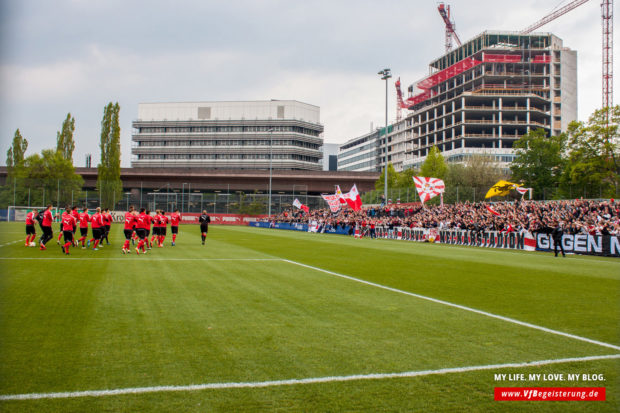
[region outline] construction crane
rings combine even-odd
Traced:
[[[613,0],[601,0],[602,34],[602,108],[613,106]],[[590,0],[575,0],[552,12],[533,24],[522,30],[520,33],[527,34],[537,29],[572,10],[577,7],[589,1]],[[609,123],[609,110],[606,116]]]
[[[453,39],[460,48],[461,42],[458,36],[455,31],[455,26],[454,21],[450,19],[450,6],[443,3],[440,3],[438,6],[439,13],[444,21],[446,27],[445,32],[445,44],[446,52],[449,52],[452,48],[452,41]]]
[[[613,107],[613,0],[601,0],[602,34],[602,108]],[[566,5],[550,13],[531,25],[520,31],[521,34],[528,34],[563,15],[577,7],[589,1],[590,0],[574,0]],[[445,23],[446,29],[446,53],[452,49],[452,39],[454,39],[458,46],[461,46],[461,42],[456,33],[454,23],[450,18],[450,5],[446,6],[443,2],[438,5],[438,10]],[[405,109],[413,102],[411,98],[404,100],[402,96],[400,78],[396,81],[397,99],[397,119],[401,119],[400,110]],[[607,123],[609,123],[610,115],[610,110],[607,113]]]

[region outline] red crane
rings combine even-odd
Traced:
[[[452,38],[458,46],[461,46],[461,42],[458,36],[455,31],[455,26],[454,21],[450,19],[450,6],[443,3],[438,4],[438,11],[445,23],[446,28],[445,35],[445,44],[446,52],[449,52],[452,48]]]

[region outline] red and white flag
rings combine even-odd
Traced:
[[[303,204],[296,198],[293,203],[293,206],[297,207],[297,208],[302,210],[306,212],[307,214],[309,211],[309,207]]]
[[[330,208],[331,212],[335,213],[339,211],[341,206],[340,197],[337,195],[324,195],[322,194],[323,199],[327,202]]]
[[[341,204],[345,204],[346,203],[345,196],[342,192],[339,186],[340,185],[336,185],[336,191],[335,195],[338,197],[339,201]]]
[[[515,187],[516,191],[523,195],[528,192],[531,188]]]
[[[443,180],[436,178],[414,176],[413,179],[418,193],[422,202],[422,204],[445,191],[445,185]]]
[[[485,206],[488,211],[494,215],[498,216],[502,215],[500,213],[495,210],[490,206],[489,205],[485,205]]]
[[[350,191],[346,194],[342,195],[342,199],[355,211],[359,211],[361,209],[362,205],[362,201],[355,184],[354,184]]]

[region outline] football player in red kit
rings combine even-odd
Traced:
[[[79,216],[79,220],[80,232],[81,238],[77,241],[82,243],[82,249],[85,249],[85,243],[88,233],[88,224],[90,221],[90,216],[88,212],[88,209],[85,207],[82,212]]]
[[[165,211],[161,209],[160,213],[160,217],[159,222],[160,220],[159,240],[158,238],[159,247],[163,247],[163,245],[165,238],[167,234],[167,225],[169,221],[169,217],[165,215]]]
[[[91,242],[94,242],[93,250],[98,250],[98,246],[101,240],[102,234],[103,225],[103,221],[101,213],[101,209],[102,208],[98,207],[95,214],[91,218],[91,226],[92,230],[93,238],[88,241],[87,246],[90,247]]]
[[[51,210],[53,205],[49,204],[46,209],[43,213],[42,221],[41,222],[41,226],[43,233],[39,241],[40,246],[40,250],[46,250],[45,244],[51,239],[53,238],[52,224],[53,220],[53,216]]]
[[[135,224],[136,226],[136,214],[133,206],[130,206],[129,211],[125,213],[124,224],[124,234],[126,239],[122,248],[122,254],[130,253],[129,245],[131,240]]]
[[[61,245],[62,252],[69,256],[69,249],[72,244],[73,246],[73,232],[76,225],[76,221],[71,212],[71,208],[67,206],[65,211],[62,215],[61,220],[62,227],[65,245]]]
[[[178,209],[175,209],[173,213],[170,216],[170,221],[172,237],[172,246],[175,246],[176,239],[178,232],[178,228],[181,217]]]
[[[36,236],[35,221],[38,215],[38,210],[33,210],[27,214],[26,219],[26,236],[25,247],[29,247],[34,240]]]
[[[146,214],[145,209],[141,208],[138,216],[137,217],[136,232],[140,240],[136,249],[136,253],[139,254],[141,248],[144,254],[146,252],[145,245],[148,241],[147,229],[150,228],[150,216]]]

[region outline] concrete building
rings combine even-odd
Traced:
[[[338,153],[338,171],[345,171],[374,172],[380,171],[381,160],[379,158],[384,153],[379,145],[381,141],[380,136],[385,128],[376,130],[357,138],[351,139],[340,146]]]
[[[267,101],[213,102],[155,103],[140,103],[138,109],[138,119],[133,122],[132,147],[132,167],[195,167],[215,169],[264,170],[271,167],[275,170],[321,170],[321,152],[323,127],[320,123],[320,107],[291,100],[286,101],[272,100]]]
[[[388,132],[388,160],[399,170],[421,166],[432,146],[436,145],[449,162],[462,162],[475,153],[490,155],[504,168],[514,159],[513,143],[531,130],[541,128],[549,135],[556,135],[566,130],[569,123],[577,118],[577,52],[563,47],[561,39],[549,33],[524,34],[497,32],[485,32],[430,63],[431,74],[408,88],[408,99],[401,103],[410,110],[407,116],[394,124]],[[384,161],[382,155],[379,159],[379,169],[383,168]],[[383,148],[385,142],[382,138],[379,143]]]
[[[338,171],[338,156],[339,144],[331,144],[325,143],[322,148],[322,152],[323,170],[326,171]]]

